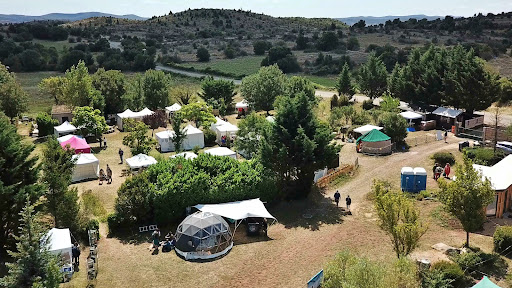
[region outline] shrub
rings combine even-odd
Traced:
[[[454,165],[455,163],[455,158],[452,153],[448,152],[436,152],[435,154],[431,156],[431,159],[433,159],[435,163],[438,163],[442,165],[449,163],[450,165]]]
[[[370,99],[368,100],[363,101],[362,106],[363,109],[365,110],[369,110],[373,108],[373,100]]]
[[[407,129],[408,125],[406,120],[398,114],[391,112],[385,112],[379,116],[379,125],[383,127],[382,132],[389,136],[394,144],[395,143],[403,144],[407,135]]]
[[[199,47],[201,48],[197,49],[197,53],[196,56],[199,62],[209,62],[210,60],[210,54],[208,50],[204,47]]]
[[[462,287],[465,281],[465,276],[464,272],[456,263],[445,261],[441,261],[434,263],[431,268],[431,270],[438,271],[442,273],[444,279],[448,279],[454,282],[451,282],[453,287]]]
[[[208,128],[206,129],[204,129],[203,134],[204,132],[205,145],[208,146],[214,146],[215,144],[216,137],[216,133],[210,129]]]
[[[200,147],[197,145],[195,146],[194,146],[192,150],[194,154],[195,153],[197,156],[200,150]]]
[[[349,104],[349,100],[347,96],[345,95],[341,95],[340,97],[339,95],[338,101],[337,103],[339,107],[344,106],[350,105]]]
[[[493,236],[494,248],[495,252],[501,253],[507,251],[511,251],[509,246],[512,246],[512,226],[501,226],[496,229],[496,230]]]
[[[496,153],[494,153],[493,149],[487,148],[483,148],[480,147],[476,148],[468,148],[464,149],[464,154],[474,162],[475,164],[487,166],[491,166],[497,163],[505,157],[504,151],[500,150],[496,150]]]
[[[58,120],[52,118],[49,114],[45,113],[41,113],[37,115],[36,120],[39,132],[39,136],[43,136],[52,135],[54,132],[54,126],[60,125],[59,124]]]
[[[120,230],[123,226],[123,224],[118,214],[114,212],[114,213],[109,214],[107,218],[107,222],[109,229],[109,233],[114,233]]]

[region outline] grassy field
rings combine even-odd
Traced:
[[[38,86],[42,79],[54,76],[62,75],[62,73],[51,71],[44,72],[22,73],[16,73],[16,77],[19,82],[24,90],[28,95],[28,108],[27,115],[35,117],[37,113],[51,110],[51,107],[53,103],[53,99],[51,96],[43,94],[39,89]]]
[[[76,45],[76,43],[70,43],[66,40],[62,41],[51,41],[35,39],[31,41],[34,43],[40,44],[48,48],[51,47],[53,47],[57,49],[57,51],[61,51],[65,48],[68,49],[66,48],[72,47]]]
[[[227,73],[231,73],[241,75],[250,75],[255,73],[259,70],[260,66],[263,56],[249,56],[232,59],[217,59],[210,62],[203,63],[199,62],[189,62],[181,64],[181,66],[186,67],[193,67],[197,69],[204,69],[208,67],[223,72]]]
[[[335,78],[325,77],[310,75],[300,75],[308,79],[312,82],[322,87],[319,88],[334,88],[336,83],[336,79]]]

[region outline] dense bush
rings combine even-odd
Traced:
[[[197,49],[197,51],[196,56],[199,62],[209,62],[210,60],[210,54],[208,50],[204,47],[201,47]]]
[[[51,116],[46,113],[41,113],[37,115],[36,119],[36,123],[38,127],[39,132],[39,136],[43,136],[52,135],[54,132],[54,126],[60,125],[57,119],[53,119]]]
[[[495,252],[501,253],[511,251],[512,241],[512,226],[501,226],[496,229],[496,230],[493,236],[494,248]]]
[[[459,286],[464,284],[465,280],[465,276],[464,272],[456,263],[445,261],[441,261],[434,263],[431,268],[431,270],[437,271],[441,273],[442,273],[444,279],[448,279],[452,284],[452,287],[462,287],[464,286]]]
[[[383,127],[382,132],[390,137],[392,142],[395,143],[403,144],[407,135],[407,129],[408,125],[406,120],[400,115],[393,112],[384,112],[379,117],[379,125]]]
[[[474,162],[475,164],[487,166],[492,166],[497,163],[505,157],[504,151],[500,150],[496,150],[496,153],[494,153],[493,149],[487,148],[483,148],[480,147],[476,148],[468,148],[464,149],[464,154]]]
[[[210,129],[206,129],[202,132],[204,133],[204,137],[205,145],[208,146],[214,146],[215,144],[216,137],[216,133]]]
[[[444,165],[447,163],[450,163],[450,165],[454,165],[455,163],[455,158],[453,154],[449,152],[436,152],[435,154],[431,156],[431,160],[432,158],[436,164],[437,163]]]
[[[362,104],[362,108],[365,110],[369,110],[373,108],[374,107],[373,104],[373,100],[369,99],[370,100],[364,100]]]

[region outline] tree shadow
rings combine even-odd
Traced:
[[[270,209],[272,213],[278,220],[282,224],[288,229],[300,227],[314,231],[318,230],[324,224],[338,224],[343,222],[343,216],[344,216],[350,213],[341,207],[337,207],[333,200],[329,197],[325,197],[325,191],[318,189],[314,189],[307,199],[297,200],[285,202],[284,201]]]

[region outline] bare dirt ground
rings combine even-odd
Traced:
[[[409,152],[395,154],[383,157],[375,157],[356,154],[354,144],[344,144],[341,155],[341,163],[353,163],[357,157],[361,167],[353,178],[341,186],[315,193],[308,200],[281,203],[277,206],[269,207],[270,212],[280,221],[269,228],[269,239],[247,238],[242,225],[236,233],[234,249],[224,257],[213,262],[199,263],[185,261],[172,252],[153,255],[148,249],[149,235],[129,237],[133,240],[106,237],[108,232],[105,224],[101,224],[102,238],[99,245],[99,272],[95,287],[301,287],[341,250],[346,249],[360,256],[366,256],[379,261],[391,261],[395,258],[389,239],[379,228],[372,204],[365,196],[370,191],[372,179],[387,179],[398,185],[401,166],[408,166],[429,168],[432,164],[429,156],[438,151],[450,151],[457,155],[457,143],[459,139],[450,136],[448,145],[442,141],[412,147]],[[423,217],[430,227],[427,234],[423,237],[417,250],[412,256],[416,258],[428,258],[434,261],[444,258],[429,247],[439,242],[459,247],[465,239],[465,233],[458,227],[440,225],[438,219],[432,218],[432,213],[440,204],[436,202],[423,201],[418,203]],[[107,209],[112,211],[116,190],[122,179],[109,186],[98,186],[96,181],[78,184],[80,190],[91,189],[99,194]],[[342,216],[331,200],[336,189],[342,194],[342,200],[348,193],[353,200],[352,216]],[[489,252],[492,248],[492,237],[471,233],[471,243]],[[62,287],[85,287],[85,265],[82,271]],[[117,153],[105,153],[106,160],[100,151],[98,155],[99,161],[114,163],[114,175],[118,172]],[[114,147],[107,149],[116,149],[115,142],[119,141],[120,136],[113,134],[107,137]],[[437,183],[429,178],[427,189],[437,189]],[[305,212],[312,215],[311,219],[304,219]]]

